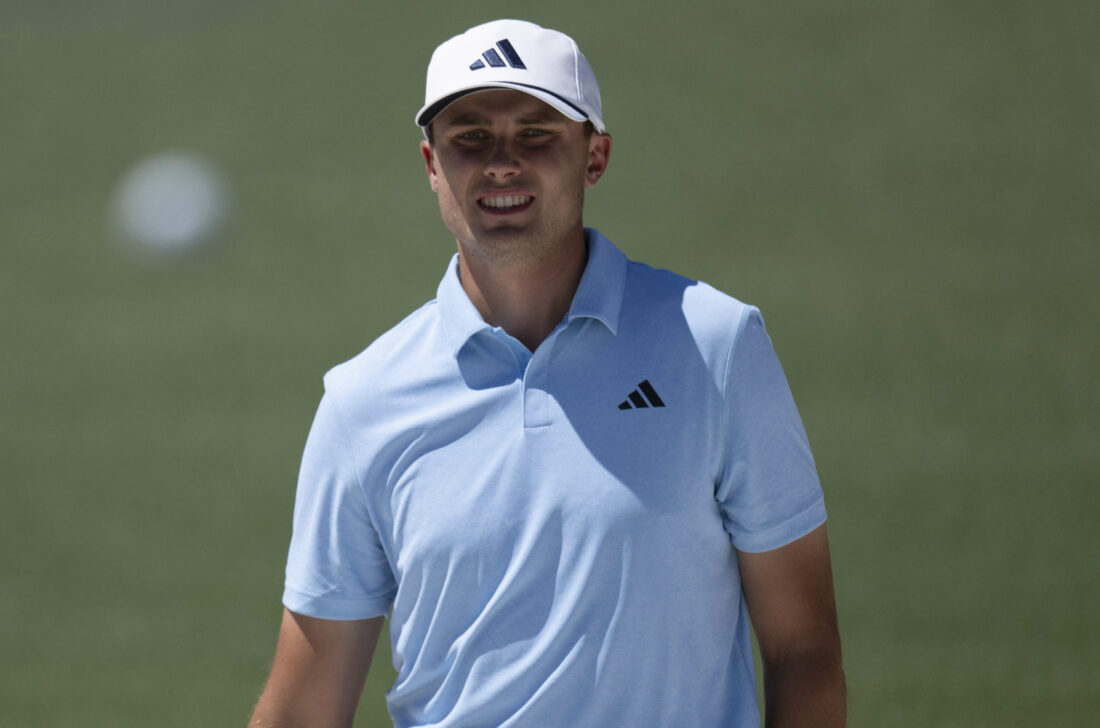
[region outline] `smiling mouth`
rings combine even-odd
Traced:
[[[480,208],[490,212],[499,213],[512,212],[526,209],[534,200],[534,196],[524,195],[494,195],[481,198],[477,202]]]

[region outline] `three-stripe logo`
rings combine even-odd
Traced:
[[[628,399],[618,405],[618,409],[622,410],[637,409],[652,407],[665,407],[664,403],[648,380],[644,380],[638,385],[638,389],[634,390],[628,395]]]
[[[526,66],[508,39],[502,39],[496,43],[496,47],[488,49],[482,53],[482,58],[477,60],[468,67],[472,72],[486,67],[486,63],[490,67],[503,67],[507,65],[515,69],[526,69]]]

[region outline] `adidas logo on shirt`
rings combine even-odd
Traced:
[[[486,64],[491,67],[503,67],[507,65],[515,69],[526,69],[526,66],[508,39],[502,39],[496,43],[496,47],[488,49],[482,53],[482,58],[476,60],[468,67],[472,71],[486,68]]]
[[[638,388],[629,394],[628,398],[618,405],[618,409],[622,410],[637,409],[653,407],[665,407],[664,403],[648,380],[644,380],[638,386]]]

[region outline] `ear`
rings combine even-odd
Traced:
[[[585,187],[593,187],[600,180],[607,168],[613,140],[609,134],[593,133],[588,141],[588,164],[585,177]]]
[[[433,149],[427,140],[420,141],[420,151],[425,163],[426,170],[432,191],[438,192],[438,180],[439,174]]]

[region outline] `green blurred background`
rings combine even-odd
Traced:
[[[453,249],[423,175],[412,116],[421,103],[424,67],[435,44],[480,21],[518,15],[573,34],[598,72],[615,145],[610,172],[588,196],[587,219],[637,259],[699,277],[762,307],[805,419],[826,491],[853,726],[1086,726],[1100,713],[1100,517],[1098,281],[1100,64],[1094,44],[1100,9],[1090,2],[859,0],[661,4],[565,1],[523,10],[505,2],[421,3],[100,0],[92,3],[3,0],[0,20],[0,726],[244,726],[273,654],[298,459],[321,389],[320,376],[430,297]],[[219,163],[235,189],[236,216],[217,250],[173,265],[143,265],[112,244],[107,214],[116,186],[130,164],[165,149],[191,149]],[[356,725],[388,726],[381,696],[391,678],[387,644],[380,648]]]

